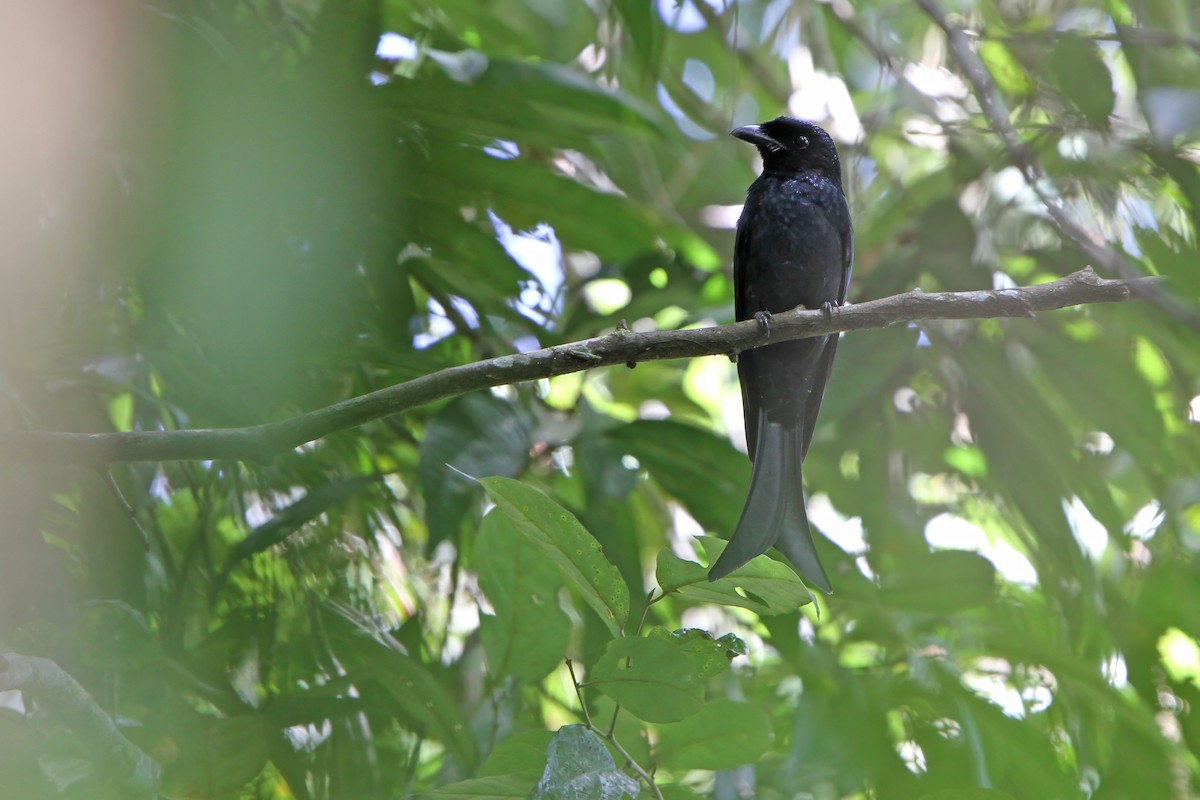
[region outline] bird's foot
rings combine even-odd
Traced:
[[[772,314],[768,311],[759,311],[754,314],[754,318],[763,332],[769,336],[770,332],[770,325],[772,318]]]
[[[829,301],[822,302],[821,308],[825,315],[827,320],[832,320],[834,310],[840,305]]]

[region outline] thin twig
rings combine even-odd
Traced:
[[[610,734],[604,737],[618,752],[625,760],[627,764],[648,786],[658,800],[664,800],[663,796],[652,776],[641,767],[624,748],[615,737]]]
[[[651,589],[648,593],[634,635],[640,635],[643,626],[650,607],[667,596],[665,592],[659,594],[655,597],[655,590]]]
[[[565,662],[567,667],[581,708],[585,723],[589,730],[595,730],[584,698],[582,692],[582,685],[578,680],[575,673],[572,660],[566,657]]]
[[[151,546],[150,537],[138,519],[137,512],[126,499],[120,488],[113,477],[110,469],[104,468],[102,472],[109,490],[139,535],[145,552],[149,552]]]

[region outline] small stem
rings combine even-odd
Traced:
[[[129,520],[140,537],[145,551],[149,551],[151,547],[149,536],[138,519],[137,512],[126,499],[114,478],[109,468],[101,469],[109,490]]]
[[[618,752],[625,760],[627,764],[648,786],[658,800],[664,800],[663,796],[652,776],[643,769],[611,734],[604,737]]]
[[[649,609],[655,602],[665,596],[665,592],[655,599],[655,590],[651,589],[648,593],[635,630],[634,636],[640,635],[644,623]]]
[[[570,674],[582,712],[585,723],[589,730],[595,730],[582,693],[582,686],[578,680],[575,673],[572,660],[566,657],[565,662]]]
[[[652,776],[638,764],[616,739],[613,732],[620,709],[619,704],[615,710],[608,732],[600,735],[614,747],[640,779],[644,781],[658,800],[664,800],[662,795]],[[582,692],[582,684],[578,681],[571,658],[566,658],[565,662],[578,698],[586,726],[591,732],[598,733],[589,714]]]

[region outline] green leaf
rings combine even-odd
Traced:
[[[603,259],[623,262],[658,248],[657,231],[662,224],[651,211],[628,198],[602,192],[573,180],[553,174],[529,158],[497,159],[474,149],[440,147],[433,152],[434,167],[451,188],[467,195],[474,194],[515,230],[529,229],[541,222],[550,224],[566,250],[592,250]]]
[[[1096,42],[1074,36],[1066,35],[1057,39],[1051,58],[1051,74],[1064,98],[1079,110],[1093,127],[1107,129],[1115,104],[1112,76]]]
[[[665,490],[682,502],[705,530],[732,532],[736,527],[749,486],[750,467],[748,458],[725,439],[700,428],[669,420],[639,420],[607,433],[609,438],[619,443],[642,464]]]
[[[380,33],[380,3],[369,0],[352,0],[331,6],[322,6],[313,29],[307,55],[312,77],[325,80],[331,72],[348,84],[352,79],[361,82],[361,76],[368,73],[373,66],[374,48]]]
[[[449,128],[458,135],[464,132],[544,146],[576,147],[598,133],[608,132],[626,135],[658,133],[660,114],[647,104],[626,93],[604,89],[593,80],[563,65],[480,56],[471,70],[458,76],[471,80],[456,80],[441,70],[423,75],[419,80],[394,80],[381,91],[387,102],[405,115],[405,119],[425,124],[432,129]]]
[[[772,741],[771,722],[762,710],[750,704],[722,698],[708,703],[700,712],[684,721],[656,726],[657,742],[655,753],[659,763],[672,769],[682,770],[695,769],[719,770],[728,769],[756,761],[770,749]]]
[[[727,634],[718,639],[706,630],[693,628],[684,630],[669,631],[661,627],[656,627],[647,632],[648,637],[661,639],[674,645],[690,659],[698,676],[703,679],[712,677],[727,669],[733,657],[746,654],[746,644],[733,634]]]
[[[869,409],[877,406],[879,397],[897,382],[896,374],[907,371],[916,354],[919,331],[915,328],[894,326],[874,333],[874,337],[845,337],[839,342],[837,358],[821,410],[821,423],[826,424],[839,424],[854,419],[854,412],[870,403]]]
[[[664,40],[664,27],[659,22],[655,13],[655,4],[638,0],[614,0],[613,5],[627,29],[628,38],[633,44],[633,51],[640,63],[643,72],[655,72],[660,66],[660,57]]]
[[[618,638],[610,642],[605,653],[588,673],[587,685],[596,687],[638,718],[648,722],[673,722],[687,718],[699,711],[703,704],[703,687],[695,664],[678,646],[662,638]]]
[[[171,794],[182,796],[222,796],[234,792],[261,772],[266,765],[275,732],[267,721],[261,717],[240,716],[227,718],[198,717],[194,720],[177,720],[173,732],[177,747],[181,748],[181,757],[172,763],[164,776],[164,781]]]
[[[450,798],[456,800],[499,800],[503,798],[519,798],[526,800],[536,785],[537,778],[536,774],[515,774],[494,776],[471,779],[454,783],[424,793],[420,796],[431,798]]]
[[[885,575],[880,600],[887,606],[915,611],[952,614],[960,610],[989,603],[994,597],[996,590],[996,569],[990,561],[974,552],[945,550],[902,560],[890,574]]]
[[[532,796],[535,800],[619,800],[626,795],[637,797],[639,786],[637,782],[617,770],[612,756],[601,739],[582,725],[567,725],[559,729],[548,747],[546,768]]]
[[[997,85],[1005,92],[1013,95],[1022,96],[1032,93],[1036,88],[1036,84],[1012,52],[1003,42],[992,39],[979,44],[978,53]]]
[[[533,772],[535,781],[545,768],[547,750],[555,734],[551,731],[541,730],[531,730],[511,735],[499,742],[483,763],[478,772],[478,777],[500,776],[519,773]]]
[[[691,798],[698,798],[708,796],[701,794],[682,784],[677,784],[673,785],[660,785],[660,791],[664,800],[688,800]]]
[[[493,675],[511,675],[530,681],[540,680],[561,662],[568,643],[571,626],[570,620],[558,605],[557,593],[563,585],[562,575],[555,564],[536,543],[519,531],[516,524],[509,516],[494,509],[483,520],[475,549],[480,585],[495,611],[494,616],[483,616],[480,621],[480,633]]]
[[[461,210],[441,208],[434,199],[426,215],[426,224],[422,232],[435,257],[425,257],[423,253],[411,253],[404,263],[421,283],[469,299],[476,308],[499,309],[502,300],[518,293],[522,282],[531,276],[517,263],[496,238],[494,232],[475,225],[464,224],[461,219]]]
[[[458,398],[446,405],[429,423],[421,447],[418,474],[425,503],[425,514],[432,544],[454,536],[462,519],[471,506],[470,498],[477,489],[471,478],[490,475],[514,476],[523,472],[528,463],[533,423],[527,411],[519,405],[499,399],[487,392],[475,392]]]
[[[665,548],[659,553],[655,575],[663,592],[680,594],[683,598],[699,603],[712,603],[745,608],[760,614],[777,614],[791,612],[813,601],[811,593],[791,568],[766,556],[756,558],[724,578],[714,582],[708,581],[707,568],[693,562],[680,559]],[[710,563],[714,562],[727,545],[726,541],[712,537],[698,537]]]
[[[605,558],[602,547],[571,513],[540,491],[517,481],[501,477],[488,477],[479,481],[499,509],[516,523],[517,527],[541,547],[558,566],[567,580],[596,612],[614,635],[619,635],[627,622],[630,609],[629,591],[618,570]]]

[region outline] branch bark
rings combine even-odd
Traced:
[[[774,316],[768,332],[752,320],[700,329],[635,333],[622,329],[603,336],[521,354],[507,355],[454,367],[274,423],[238,428],[143,432],[89,433],[34,431],[0,433],[0,462],[51,462],[99,465],[117,462],[187,460],[261,460],[326,436],[441,399],[482,389],[561,375],[596,368],[649,361],[735,354],[765,344],[841,332],[881,328],[897,323],[923,320],[1033,317],[1038,312],[1085,304],[1118,302],[1155,293],[1161,279],[1153,277],[1112,280],[1099,279],[1090,267],[1051,283],[1009,289],[943,293],[911,292],[825,311],[799,309]]]

